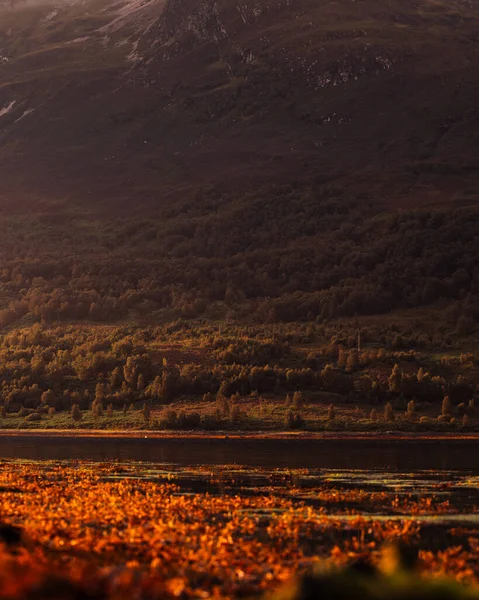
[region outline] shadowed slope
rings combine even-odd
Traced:
[[[0,144],[1,193],[7,197],[34,190],[37,196],[53,198],[69,197],[82,205],[101,202],[106,209],[127,200],[128,211],[188,197],[200,186],[216,184],[224,188],[247,190],[262,184],[308,178],[331,181],[355,195],[389,199],[399,206],[435,205],[451,201],[459,205],[475,202],[479,164],[477,135],[479,14],[476,5],[464,2],[400,1],[370,3],[275,0],[253,1],[130,0],[122,3],[87,2],[25,3],[3,8],[0,17]]]

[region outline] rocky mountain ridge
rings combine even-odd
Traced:
[[[232,193],[283,182],[298,182],[315,178],[343,189],[346,194],[401,206],[472,205],[479,196],[475,191],[479,175],[478,149],[479,51],[479,11],[476,2],[443,2],[403,0],[321,2],[304,0],[137,0],[99,2],[95,0],[7,0],[0,9],[0,192],[6,204],[33,196],[44,206],[68,197],[80,207],[94,206],[154,209],[166,202],[181,201],[208,185]]]

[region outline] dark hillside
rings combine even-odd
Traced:
[[[380,200],[390,206],[470,205],[476,203],[478,170],[478,120],[479,14],[475,3],[397,0],[389,2],[330,2],[277,0],[129,1],[122,3],[43,2],[7,2],[0,19],[1,187],[5,198],[29,194],[55,200],[69,198],[83,206],[125,207],[140,206],[142,212],[183,199],[203,185],[216,185],[233,192],[247,191],[263,184],[289,183],[313,176],[319,181],[330,182],[356,197]]]
[[[444,337],[474,333],[477,319],[479,217],[475,207],[479,198],[478,126],[479,84],[479,11],[475,3],[397,0],[373,2],[293,0],[190,0],[54,2],[6,2],[0,13],[0,169],[3,326],[28,316],[45,321],[85,319],[119,321],[126,319],[169,320],[180,317],[232,318],[266,323],[303,320],[321,323],[339,317],[388,314],[398,309],[413,310],[442,301]]]

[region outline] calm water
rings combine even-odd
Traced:
[[[267,468],[352,469],[366,470],[383,469],[395,471],[440,470],[455,470],[479,473],[479,440],[378,440],[368,439],[354,440],[312,439],[308,440],[290,439],[197,439],[113,438],[109,437],[83,438],[65,435],[53,437],[38,436],[12,437],[0,436],[0,458],[15,458],[35,460],[59,460],[72,459],[96,461],[125,460],[158,463],[170,463],[183,466],[236,464]]]

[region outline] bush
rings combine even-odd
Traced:
[[[414,400],[412,400],[408,402],[407,407],[407,414],[409,417],[413,417],[415,415],[416,411],[416,405]]]
[[[82,418],[82,414],[80,408],[78,404],[74,404],[71,409],[71,415],[74,422],[79,422]]]
[[[168,410],[165,417],[159,421],[159,425],[162,429],[185,430],[198,429],[201,423],[201,415],[197,412],[188,413],[182,410],[178,415],[176,411],[172,410]]]
[[[91,407],[93,415],[96,418],[103,417],[103,407],[101,401],[97,400],[96,400],[92,403],[92,407]]]
[[[183,411],[178,415],[178,428],[182,430],[194,429],[198,428],[201,422],[201,415],[197,412],[188,413]]]
[[[242,414],[240,408],[237,404],[232,405],[231,414],[231,421],[234,422],[238,422],[241,418]]]
[[[223,424],[221,420],[214,415],[204,415],[201,421],[201,428],[208,431],[212,431],[217,430],[221,428]]]
[[[297,392],[294,392],[292,404],[294,410],[301,410],[303,407],[304,403],[302,393],[299,391],[295,391]]]
[[[285,427],[290,430],[294,430],[303,429],[305,426],[305,421],[301,415],[292,411],[288,411],[285,420]]]
[[[391,403],[389,402],[385,405],[384,412],[384,417],[386,421],[393,421],[395,417],[394,416],[393,408]]]
[[[475,400],[473,399],[472,398],[469,402],[469,410],[468,412],[469,416],[474,416],[475,414]]]
[[[216,397],[216,406],[218,414],[222,417],[229,417],[230,413],[230,404],[226,397],[222,394],[218,393]]]
[[[161,428],[166,429],[178,429],[178,417],[176,411],[171,409],[166,412],[165,418],[159,420],[159,424]]]
[[[327,418],[328,421],[334,421],[336,416],[335,413],[335,409],[333,404],[330,404],[328,409]]]
[[[38,412],[34,412],[25,417],[25,421],[30,422],[36,422],[41,421],[41,416]]]
[[[145,403],[142,411],[143,417],[146,423],[150,423],[149,422],[151,418],[151,408],[149,404]]]
[[[442,402],[441,413],[442,416],[450,416],[452,413],[452,405],[450,401],[449,396],[445,396]]]

